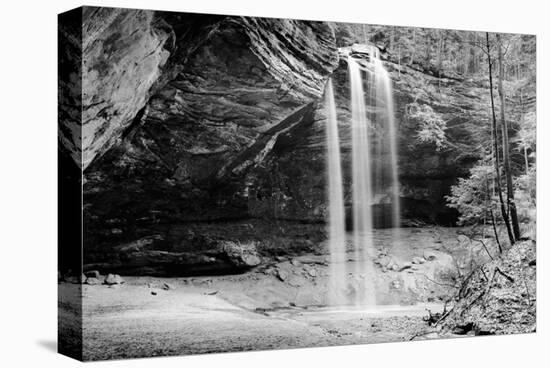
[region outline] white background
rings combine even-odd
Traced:
[[[0,72],[0,196],[0,317],[0,365],[4,367],[74,367],[78,362],[55,353],[56,327],[56,226],[56,147],[57,143],[56,108],[57,89],[56,64],[57,13],[82,5],[79,1],[64,0],[48,1],[34,1],[12,0],[3,2],[0,17]],[[157,0],[91,1],[87,4],[213,13],[236,14],[309,19],[529,33],[537,34],[538,62],[538,265],[538,333],[529,335],[470,338],[466,339],[264,352],[220,354],[201,356],[145,359],[92,364],[88,366],[119,367],[269,367],[391,367],[396,366],[417,367],[535,367],[546,365],[550,350],[548,291],[550,287],[547,270],[548,250],[548,170],[548,93],[550,20],[543,1],[520,0],[508,1],[433,0],[337,1],[325,5],[321,1],[277,0],[268,2],[259,0],[199,0],[195,1]]]

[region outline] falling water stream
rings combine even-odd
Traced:
[[[355,305],[368,304],[376,304],[374,299],[375,295],[372,289],[367,291],[368,282],[362,282],[370,271],[367,262],[369,249],[372,245],[372,195],[371,154],[369,138],[369,122],[367,115],[361,70],[359,63],[350,56],[348,62],[350,85],[352,118],[351,127],[352,149],[352,195],[354,263],[354,301]]]
[[[377,90],[382,92],[383,102],[386,112],[386,127],[389,143],[389,149],[391,176],[391,192],[392,214],[392,220],[391,225],[394,229],[398,230],[400,226],[400,207],[399,192],[398,167],[397,135],[394,108],[392,84],[389,74],[384,67],[379,58],[374,59],[375,68],[375,72],[377,76]]]
[[[327,165],[328,181],[329,224],[330,270],[330,288],[331,294],[329,295],[330,303],[334,305],[342,302],[346,298],[344,297],[346,273],[345,265],[346,257],[345,210],[344,206],[341,161],[340,146],[337,116],[332,81],[329,79],[326,89],[325,96],[325,101],[327,120],[326,131],[328,155]]]
[[[329,294],[331,305],[376,306],[376,286],[374,280],[374,263],[375,249],[373,240],[374,208],[375,202],[391,203],[391,226],[394,230],[392,242],[399,240],[400,213],[397,150],[392,84],[389,74],[378,57],[378,51],[373,46],[369,58],[356,58],[350,54],[347,59],[350,84],[351,106],[351,189],[353,225],[353,263],[347,270],[346,261],[345,209],[337,115],[332,81],[328,82],[326,91],[327,125],[327,158],[329,217],[329,245],[331,257]],[[389,180],[382,180],[388,175]],[[367,91],[364,90],[366,80]],[[384,159],[388,155],[389,159]]]

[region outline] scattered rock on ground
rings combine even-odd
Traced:
[[[75,276],[68,275],[64,276],[63,280],[68,283],[79,284],[80,282],[79,277]]]
[[[429,251],[425,251],[423,257],[424,255],[424,259],[428,261],[432,261],[436,259],[437,259],[437,257],[435,253]]]
[[[101,283],[99,279],[95,277],[88,277],[86,280],[86,284],[91,285],[97,285]]]
[[[391,257],[385,255],[378,260],[380,265],[383,267],[388,267],[392,261]]]
[[[163,283],[162,287],[160,287],[164,290],[173,290],[174,288],[171,284],[167,283]]]
[[[291,262],[292,265],[296,267],[297,267],[301,266],[301,262],[300,261],[296,259],[292,259]]]
[[[284,282],[288,277],[289,276],[288,272],[282,269],[278,268],[276,270],[276,275],[279,280]]]
[[[411,268],[412,267],[412,263],[408,262],[405,262],[401,264],[399,270],[400,271],[406,270]]]
[[[255,242],[245,243],[229,241],[221,241],[220,245],[223,251],[234,265],[238,267],[246,267],[248,268],[258,266],[261,262],[261,260],[257,253],[256,246]]]
[[[125,283],[125,281],[120,275],[116,274],[108,274],[105,279],[104,282],[104,284],[111,285],[117,285]]]

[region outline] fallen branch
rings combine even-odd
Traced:
[[[439,320],[437,320],[433,326],[435,327],[436,326],[442,321],[449,316],[452,311],[453,311],[454,307],[450,309],[443,314]]]
[[[425,336],[430,334],[434,332],[435,331],[424,331],[415,334],[409,338],[409,341],[411,341],[418,337]]]
[[[484,296],[487,290],[483,290],[485,291],[480,292],[478,296],[470,303],[469,303],[467,307],[462,310],[460,314],[461,316],[468,310],[483,296]]]
[[[422,275],[428,280],[438,285],[443,286],[457,288],[459,287],[455,284],[455,285],[443,283],[440,283],[430,278],[425,274]]]
[[[495,273],[497,273],[497,272],[503,276],[509,281],[512,283],[514,283],[515,282],[513,278],[505,273],[498,267],[495,268]]]
[[[492,256],[487,247],[485,243],[481,240],[475,239],[471,239],[474,241],[478,242],[482,244],[486,252],[492,261],[493,260],[494,260],[493,256]]]

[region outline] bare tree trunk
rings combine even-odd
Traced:
[[[502,50],[502,45],[500,36],[497,32],[498,55],[499,71],[498,87],[500,99],[500,112],[503,140],[503,147],[502,145],[507,191],[507,206],[508,204],[515,239],[517,240],[521,237],[518,218],[515,204],[513,183],[510,160],[510,150],[507,123],[505,117],[505,100],[503,84],[504,72],[504,68]]]
[[[500,203],[501,214],[505,223],[511,245],[515,243],[514,236],[512,232],[508,215],[504,202],[501,186],[500,166],[498,152],[497,120],[495,111],[493,90],[492,73],[492,63],[490,51],[489,34],[490,33],[486,32],[486,42],[487,54],[489,69],[490,94],[492,115],[493,139],[495,158],[495,170],[497,191]]]
[[[477,73],[478,69],[478,53],[475,47],[473,48],[472,49],[472,73],[475,74]],[[481,42],[479,42],[477,33],[474,33],[474,44],[477,45],[478,45],[478,41],[481,46]]]
[[[503,251],[499,238],[496,221],[492,208],[492,200],[494,196],[494,175],[493,178],[493,193],[492,197],[489,191],[489,182],[487,176],[487,171],[486,173],[486,178],[485,182],[486,186],[486,191],[487,195],[485,197],[485,206],[490,209],[489,210],[491,218],[491,222],[496,242],[498,246],[500,253],[504,252]],[[484,225],[486,220],[486,215],[484,213]],[[490,200],[488,202],[487,200],[487,196],[490,196]]]
[[[464,75],[468,74],[469,70],[470,57],[471,51],[470,52],[471,47],[469,45],[464,47],[465,48],[464,63]]]
[[[504,252],[503,251],[499,238],[498,233],[496,226],[496,222],[493,211],[491,208],[490,212],[493,230],[495,237],[499,250],[500,253]]]
[[[438,50],[438,66],[439,72],[441,75],[442,63],[443,58],[442,60],[443,54],[442,56],[443,48],[443,31],[441,30],[439,31]]]
[[[526,176],[528,174],[529,166],[527,149],[527,145],[523,141],[522,143],[523,147],[523,151],[525,166],[525,172]],[[520,97],[521,117],[521,124],[519,125],[523,125],[524,121],[524,109],[523,94],[521,88],[520,90]]]
[[[399,44],[398,49],[398,67],[399,65],[398,72],[398,76],[401,77],[401,47]]]
[[[528,158],[527,147],[524,145],[523,149],[525,165],[525,173],[527,176],[529,168]]]
[[[409,66],[412,66],[414,61],[415,54],[416,48],[416,28],[413,28],[412,43],[412,53],[410,57]]]
[[[425,61],[427,67],[429,68],[431,59],[431,35],[429,29],[427,32],[426,42],[427,42],[426,46]]]

